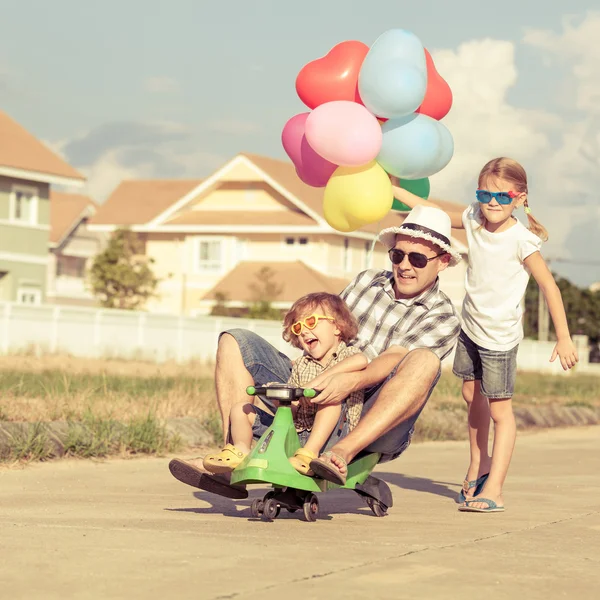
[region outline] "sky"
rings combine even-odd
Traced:
[[[200,0],[107,0],[95,3],[76,0],[0,0],[3,25],[0,40],[0,107],[89,178],[86,192],[101,203],[124,178],[204,178],[240,151],[286,159],[279,136],[289,117],[307,110],[296,95],[294,83],[299,70],[343,40],[360,40],[370,45],[385,31],[395,28],[411,30],[432,53],[438,71],[449,82],[454,98],[452,110],[443,121],[454,137],[455,153],[449,165],[431,178],[433,197],[464,203],[472,202],[478,171],[490,159],[505,154],[521,162],[528,172],[530,208],[551,234],[542,251],[552,270],[582,287],[600,280],[600,260],[597,241],[600,237],[600,42],[600,8],[594,11],[594,0],[503,1],[439,0],[303,0],[234,0],[215,2]]]

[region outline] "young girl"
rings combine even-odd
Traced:
[[[559,358],[563,369],[571,369],[579,359],[570,336],[561,295],[552,275],[540,253],[541,243],[548,238],[546,230],[533,216],[529,207],[526,173],[521,165],[509,158],[495,158],[483,167],[478,180],[477,201],[463,212],[446,210],[454,227],[466,229],[469,248],[466,291],[462,312],[462,327],[456,351],[453,369],[454,374],[463,379],[462,394],[467,403],[471,460],[459,499],[459,510],[470,512],[500,512],[504,510],[502,490],[514,447],[516,428],[511,402],[515,381],[518,344],[523,338],[521,303],[530,275],[534,277],[545,297],[558,339],[549,361]],[[412,207],[418,204],[436,206],[436,202],[428,202],[394,185],[395,197]],[[522,205],[527,216],[529,229],[525,228],[512,214]],[[488,453],[488,442],[490,415],[495,424],[492,457]]]
[[[294,346],[304,351],[302,356],[294,361],[288,384],[298,387],[314,387],[321,382],[321,375],[327,368],[327,376],[337,373],[361,370],[367,365],[368,358],[356,348],[348,345],[357,335],[358,325],[345,303],[339,296],[325,293],[314,293],[305,296],[296,301],[284,318],[283,338]],[[339,421],[342,409],[342,404],[321,406],[311,403],[309,399],[303,398],[292,405],[295,426],[303,446],[289,460],[298,472],[311,476],[310,461],[316,458],[329,439]],[[251,403],[240,403],[233,406],[230,415],[230,442],[219,453],[206,456],[203,462],[205,468],[214,473],[228,472],[238,466],[249,452],[253,437],[259,439],[273,422],[273,416]],[[356,426],[362,410],[363,392],[353,392],[346,401],[344,408],[350,431]]]

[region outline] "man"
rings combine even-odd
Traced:
[[[319,476],[338,483],[345,481],[348,463],[361,451],[381,453],[381,463],[397,458],[409,445],[416,421],[440,377],[440,361],[452,351],[460,330],[460,323],[451,301],[439,288],[438,273],[460,261],[460,254],[450,246],[451,227],[449,218],[441,209],[417,205],[400,226],[381,231],[379,241],[388,247],[393,271],[368,270],[358,275],[341,294],[359,323],[357,346],[372,359],[363,371],[333,375],[325,380],[315,401],[322,404],[341,403],[352,391],[365,390],[365,400],[361,420],[350,434],[340,433],[330,450],[311,462],[311,467]],[[229,413],[234,403],[249,401],[244,389],[250,385],[263,385],[268,382],[286,382],[291,371],[291,360],[255,333],[235,328],[220,335],[217,353],[215,380],[218,402],[224,425],[224,439],[228,434]],[[184,483],[233,498],[247,498],[246,489],[231,485],[221,476],[208,475],[194,465],[175,459],[169,465],[172,474]]]

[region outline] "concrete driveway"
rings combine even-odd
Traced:
[[[520,434],[505,492],[507,512],[487,515],[458,513],[454,500],[466,468],[467,446],[463,441],[416,444],[402,457],[377,469],[393,490],[395,504],[386,518],[376,518],[354,492],[338,491],[321,495],[320,520],[310,524],[285,511],[272,524],[250,518],[249,503],[265,491],[253,489],[248,500],[235,502],[192,489],[169,476],[167,459],[110,460],[102,462],[67,460],[0,470],[0,597],[8,599],[195,599],[239,598],[260,600],[304,598],[443,599],[533,599],[575,598],[582,600],[600,597],[600,426]]]

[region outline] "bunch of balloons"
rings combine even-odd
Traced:
[[[300,99],[312,110],[292,117],[283,128],[282,143],[302,182],[314,187],[324,187],[324,215],[329,224],[338,231],[352,231],[383,218],[391,208],[405,209],[393,196],[389,174],[398,177],[403,187],[426,199],[429,193],[429,177],[444,168],[451,159],[454,148],[452,135],[440,121],[451,109],[452,93],[447,83],[437,72],[431,56],[414,34],[403,29],[393,29],[381,35],[370,48],[358,40],[339,43],[325,56],[309,63],[302,68],[296,79],[296,89]]]

